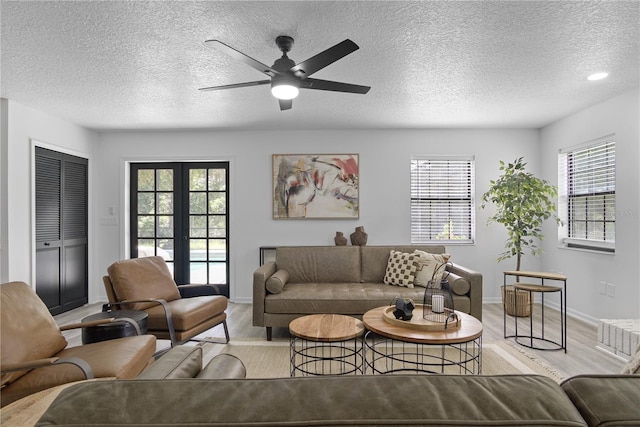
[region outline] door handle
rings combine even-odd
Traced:
[[[44,245],[45,246],[50,246],[50,243],[49,242],[45,242]]]

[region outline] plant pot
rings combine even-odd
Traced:
[[[511,316],[520,317],[529,317],[531,314],[530,293],[522,290],[516,291],[512,284],[507,286],[502,286],[501,289],[503,306],[506,313]],[[517,311],[516,308],[516,301],[517,303]]]

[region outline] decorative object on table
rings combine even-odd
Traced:
[[[433,279],[429,281],[425,289],[423,304],[423,318],[428,321],[440,323],[445,323],[445,330],[450,320],[450,316],[454,315],[454,307],[453,296],[447,278],[449,273],[446,269],[446,264],[441,264],[433,274]]]
[[[359,219],[359,154],[273,154],[272,159],[272,169],[273,191],[272,198],[274,219],[315,219],[330,218]]]
[[[368,236],[368,235],[364,230],[364,226],[359,226],[357,227],[356,227],[354,232],[350,235],[350,240],[352,245],[357,246],[365,246],[367,242]]]
[[[413,300],[406,298],[396,298],[395,303],[395,309],[393,313],[396,319],[399,319],[404,321],[408,321],[412,319],[413,315],[413,311],[415,307]]]
[[[344,246],[347,244],[347,240],[345,236],[344,236],[342,232],[337,231],[334,240],[336,246]]]
[[[506,227],[508,235],[505,245],[505,250],[498,258],[498,262],[516,256],[516,271],[520,270],[522,256],[528,248],[533,256],[542,254],[542,249],[537,246],[537,241],[542,239],[542,223],[552,216],[557,223],[561,223],[560,219],[553,213],[557,210],[555,202],[557,195],[557,187],[525,171],[526,164],[521,156],[512,163],[506,164],[501,160],[499,170],[504,172],[499,179],[490,181],[489,190],[483,194],[480,207],[485,208],[489,201],[496,206],[496,212],[488,219],[488,223],[495,222],[502,224]],[[502,289],[504,310],[510,315],[527,315],[523,313],[515,313],[515,304],[506,303],[523,297],[516,294],[513,287]]]

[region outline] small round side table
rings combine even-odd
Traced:
[[[289,328],[291,334],[290,349],[291,376],[359,374],[363,374],[363,357],[361,337],[365,329],[362,321],[350,316],[335,314],[317,314],[296,318],[290,323]]]

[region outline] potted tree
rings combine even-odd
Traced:
[[[513,162],[506,164],[500,160],[500,169],[503,173],[499,179],[490,181],[489,190],[483,194],[480,207],[484,209],[489,202],[493,203],[496,207],[496,212],[488,219],[488,223],[496,222],[505,226],[509,235],[505,243],[505,251],[497,258],[498,262],[516,256],[516,271],[520,271],[522,255],[528,250],[534,256],[538,255],[543,252],[537,243],[544,238],[541,228],[544,221],[553,216],[557,223],[561,222],[555,214],[557,209],[555,202],[557,195],[557,188],[549,183],[525,171],[526,164],[521,156]],[[512,287],[502,287],[502,293],[503,303],[508,314],[518,316],[530,316],[528,294],[516,295]],[[515,298],[525,298],[526,303],[519,303],[517,314],[515,310]]]

